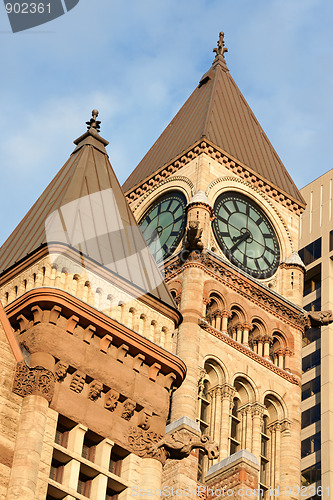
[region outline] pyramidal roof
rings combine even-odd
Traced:
[[[52,251],[66,254],[66,248],[79,254],[81,263],[86,257],[96,270],[101,266],[107,269],[139,290],[136,296],[141,296],[148,292],[158,299],[175,308],[173,300],[160,272],[143,238],[140,230],[130,209],[110,163],[105,147],[109,143],[99,135],[98,110],[93,110],[93,117],[87,124],[89,130],[73,142],[77,146],[68,160],[0,249],[0,274],[4,274],[11,268],[42,248],[51,255]]]
[[[201,140],[208,141],[246,166],[279,189],[304,206],[305,202],[246,101],[230,74],[225,61],[224,54],[227,50],[224,46],[224,34],[220,33],[216,55],[211,68],[201,79],[198,86],[132,173],[123,185],[124,192],[128,192],[148,178],[162,167]]]

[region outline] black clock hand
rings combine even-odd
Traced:
[[[236,238],[237,240],[230,250],[228,251],[233,252],[235,250],[236,250],[240,243],[244,241],[251,236],[250,232],[248,231],[246,231],[246,232],[242,234]],[[235,242],[235,239],[234,240]]]
[[[148,242],[147,243],[148,246],[156,240],[159,236],[159,232],[158,232],[157,228],[155,228],[151,235],[151,236]]]

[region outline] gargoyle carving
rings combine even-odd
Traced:
[[[326,310],[328,311],[311,311],[306,313],[305,315],[306,323],[305,328],[307,329],[311,327],[317,327],[327,325],[331,323],[333,323],[333,314],[331,310]]]
[[[201,240],[203,229],[198,227],[200,225],[199,221],[190,221],[187,230],[185,248],[189,250],[202,250],[204,246]]]
[[[152,444],[150,450],[154,456],[159,455],[162,462],[163,462],[167,459],[173,459],[180,460],[189,456],[193,449],[200,449],[206,453],[209,459],[216,459],[219,455],[219,449],[217,443],[212,438],[207,435],[203,435],[200,437],[194,437],[185,429],[181,429],[169,435],[166,435],[156,443]]]

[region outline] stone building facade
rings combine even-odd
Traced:
[[[241,491],[249,490],[248,496],[269,498],[273,488],[281,498],[298,498],[300,477],[301,352],[304,323],[302,304],[304,267],[297,256],[299,217],[306,204],[233,80],[226,65],[224,40],[221,32],[212,68],[202,77],[197,88],[123,186],[127,203],[109,162],[95,109],[86,133],[76,140],[73,154],[0,250],[1,347],[0,499],[128,499],[134,496],[159,498],[161,488],[168,496],[178,490],[209,498],[225,487],[233,496],[242,496]],[[164,279],[147,247],[155,257]]]
[[[196,89],[125,183],[124,190],[134,214],[152,251],[165,271],[166,281],[184,319],[178,328],[176,352],[187,365],[187,374],[182,386],[173,393],[171,409],[171,425],[183,425],[179,419],[186,416],[193,429],[209,433],[220,446],[219,460],[210,460],[199,452],[198,459],[188,458],[182,464],[169,462],[165,468],[164,484],[173,484],[179,488],[194,486],[198,483],[229,487],[235,491],[247,484],[250,489],[260,488],[263,496],[270,497],[272,489],[279,491],[279,498],[299,496],[300,468],[300,400],[301,354],[303,326],[302,299],[304,267],[297,253],[299,218],[305,206],[304,201],[233,80],[226,65],[223,34],[220,34],[216,55],[211,68],[201,79]],[[180,211],[185,225],[180,227],[178,221]],[[161,242],[157,246],[156,234]]]

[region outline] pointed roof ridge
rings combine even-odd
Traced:
[[[109,143],[99,135],[99,124],[96,120],[98,112],[94,109],[93,117],[88,123],[88,130],[80,137],[74,141],[76,147],[69,158],[0,249],[0,275],[5,275],[10,269],[14,271],[17,264],[25,261],[30,256],[39,252],[42,248],[48,255],[55,254],[68,255],[72,252],[79,254],[83,270],[92,266],[97,271],[103,268],[116,275],[133,290],[138,290],[134,298],[149,294],[173,308],[177,307],[147,246],[110,163],[105,147]]]
[[[280,191],[302,206],[306,206],[304,200],[250,107],[229,72],[223,54],[217,53],[211,67],[200,80],[199,84],[122,186],[126,194],[149,179],[158,171],[181,155],[202,140],[207,140],[259,176]],[[218,50],[226,52],[223,40],[219,42]]]

